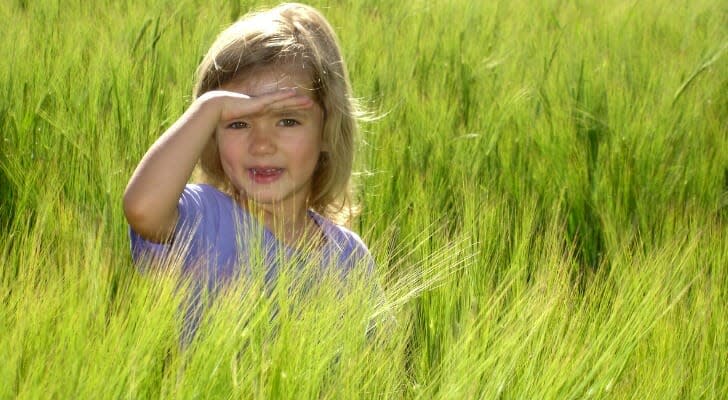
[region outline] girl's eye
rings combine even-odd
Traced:
[[[291,127],[301,124],[296,120],[288,118],[287,118],[279,121],[279,125],[285,127]]]
[[[240,121],[237,121],[230,123],[228,126],[229,129],[243,129],[248,128],[248,124],[246,122]]]

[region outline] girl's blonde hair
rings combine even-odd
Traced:
[[[352,170],[357,122],[360,111],[352,96],[348,73],[338,45],[336,35],[328,22],[316,9],[302,4],[286,3],[269,10],[249,13],[222,32],[215,41],[197,69],[197,79],[193,94],[196,98],[229,82],[263,67],[299,65],[311,75],[315,97],[324,112],[322,144],[328,150],[321,153],[317,167],[312,178],[312,189],[308,204],[309,208],[340,224],[349,222],[356,209],[352,201],[350,179]],[[213,134],[201,155],[199,166],[204,180],[231,194],[234,190],[221,165],[216,138]]]

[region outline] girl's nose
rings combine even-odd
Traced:
[[[253,128],[251,132],[250,140],[249,145],[249,150],[251,154],[256,155],[266,155],[271,154],[275,152],[275,145],[268,134],[264,130]]]

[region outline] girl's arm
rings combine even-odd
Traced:
[[[311,105],[311,101],[305,96],[295,96],[295,90],[281,90],[256,97],[250,97],[236,92],[218,91],[207,92],[194,101],[186,111],[148,150],[138,165],[129,182],[124,193],[123,204],[125,215],[132,229],[145,239],[159,243],[166,241],[174,230],[178,217],[177,204],[183,190],[205,146],[215,132],[219,123],[274,109],[287,108],[304,108]]]

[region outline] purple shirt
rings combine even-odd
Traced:
[[[343,278],[350,270],[358,265],[366,268],[367,275],[373,275],[374,262],[368,250],[358,235],[326,219],[313,211],[309,211],[309,216],[321,227],[325,240],[321,254],[305,254],[285,245],[229,196],[208,185],[189,184],[185,187],[178,204],[179,218],[170,244],[158,244],[145,240],[130,228],[132,258],[141,270],[162,267],[171,261],[175,265],[181,265],[183,276],[192,279],[191,291],[183,311],[185,321],[181,339],[183,344],[189,343],[195,335],[205,306],[200,301],[201,292],[206,291],[214,297],[220,288],[240,275],[252,276],[256,271],[262,274],[266,284],[274,284],[282,261],[287,265],[309,265],[313,262],[320,263],[321,271],[336,272]],[[381,297],[379,287],[374,283],[377,295]]]
[[[132,255],[135,262],[142,270],[163,262],[171,257],[180,257],[183,275],[191,275],[199,283],[206,282],[208,289],[213,291],[240,274],[251,275],[256,268],[263,268],[266,283],[274,281],[282,258],[290,260],[296,257],[306,257],[298,251],[285,245],[229,196],[209,185],[201,184],[187,184],[181,196],[178,205],[179,217],[171,244],[158,244],[146,240],[130,229]],[[374,262],[367,248],[357,234],[332,222],[309,209],[309,216],[321,227],[325,240],[319,261],[323,270],[338,271],[342,277],[359,263],[373,273]],[[258,251],[252,251],[254,246],[258,247]],[[258,261],[252,259],[258,254]]]

